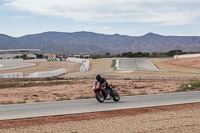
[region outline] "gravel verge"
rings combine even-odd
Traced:
[[[29,133],[69,133],[76,132],[80,133],[97,132],[115,133],[136,132],[182,132],[182,133],[186,132],[197,133],[200,129],[200,118],[199,120],[200,112],[200,103],[196,103],[192,104],[188,104],[167,106],[149,108],[144,108],[136,109],[122,110],[103,112],[90,113],[74,115],[70,115],[51,117],[36,118],[28,119],[14,120],[4,121],[0,121],[0,133],[20,133],[24,132]]]

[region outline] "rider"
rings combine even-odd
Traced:
[[[105,90],[106,88],[105,97],[109,96],[108,95],[108,91],[107,93],[108,89],[111,89],[109,84],[104,77],[103,79],[99,73],[97,76],[96,74],[96,80],[98,80],[94,83],[97,84],[97,82],[101,82],[100,83],[102,86],[103,84],[106,86]]]
[[[95,82],[100,82],[100,84],[105,84],[107,89],[108,87],[110,90],[110,85],[109,84],[104,77],[103,79],[99,73],[97,76],[96,74],[96,79],[97,81]]]

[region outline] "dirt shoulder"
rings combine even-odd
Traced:
[[[16,120],[0,121],[0,133],[9,133],[13,132],[18,133],[25,132],[38,133],[38,132],[45,133],[43,132],[49,133],[54,132],[59,133],[84,132],[82,133],[93,132],[104,132],[108,133],[113,132],[157,132],[189,132],[194,133],[200,131],[200,121],[199,117],[200,111],[200,103],[196,103],[192,104],[188,104],[167,106],[148,108],[136,109],[122,110],[102,112],[90,113],[74,115],[68,115],[49,117],[37,118]],[[101,128],[98,127],[101,125]]]
[[[200,57],[197,57],[193,58],[188,58],[172,59],[151,59],[152,62],[156,65],[158,69],[163,70],[173,71],[184,72],[200,72]]]

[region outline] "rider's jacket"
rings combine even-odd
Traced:
[[[110,88],[110,87],[107,81],[105,80],[107,79],[101,78],[100,80],[95,82],[95,84],[98,82],[100,82],[100,84],[105,84],[106,86],[106,88]]]

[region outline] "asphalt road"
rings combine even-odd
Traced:
[[[0,70],[7,70],[20,68],[33,66],[36,64],[30,63],[16,62],[0,62]]]
[[[118,69],[121,70],[126,70],[133,71],[138,70],[153,71],[158,71],[158,70],[149,59],[145,58],[122,58],[124,59],[119,59],[118,64],[119,62],[118,67]]]
[[[121,97],[121,100],[118,102],[114,102],[110,100],[105,102],[106,103],[99,103],[94,99],[75,100],[67,101],[62,101],[43,103],[24,104],[6,105],[1,105],[0,108],[0,120],[18,119],[25,118],[29,118],[46,116],[50,116],[63,115],[70,114],[85,113],[90,112],[107,111],[111,110],[128,109],[138,108],[151,107],[169,105],[171,105],[189,103],[200,102],[200,92],[179,92],[175,93],[156,94],[152,95],[145,95],[131,96]]]

